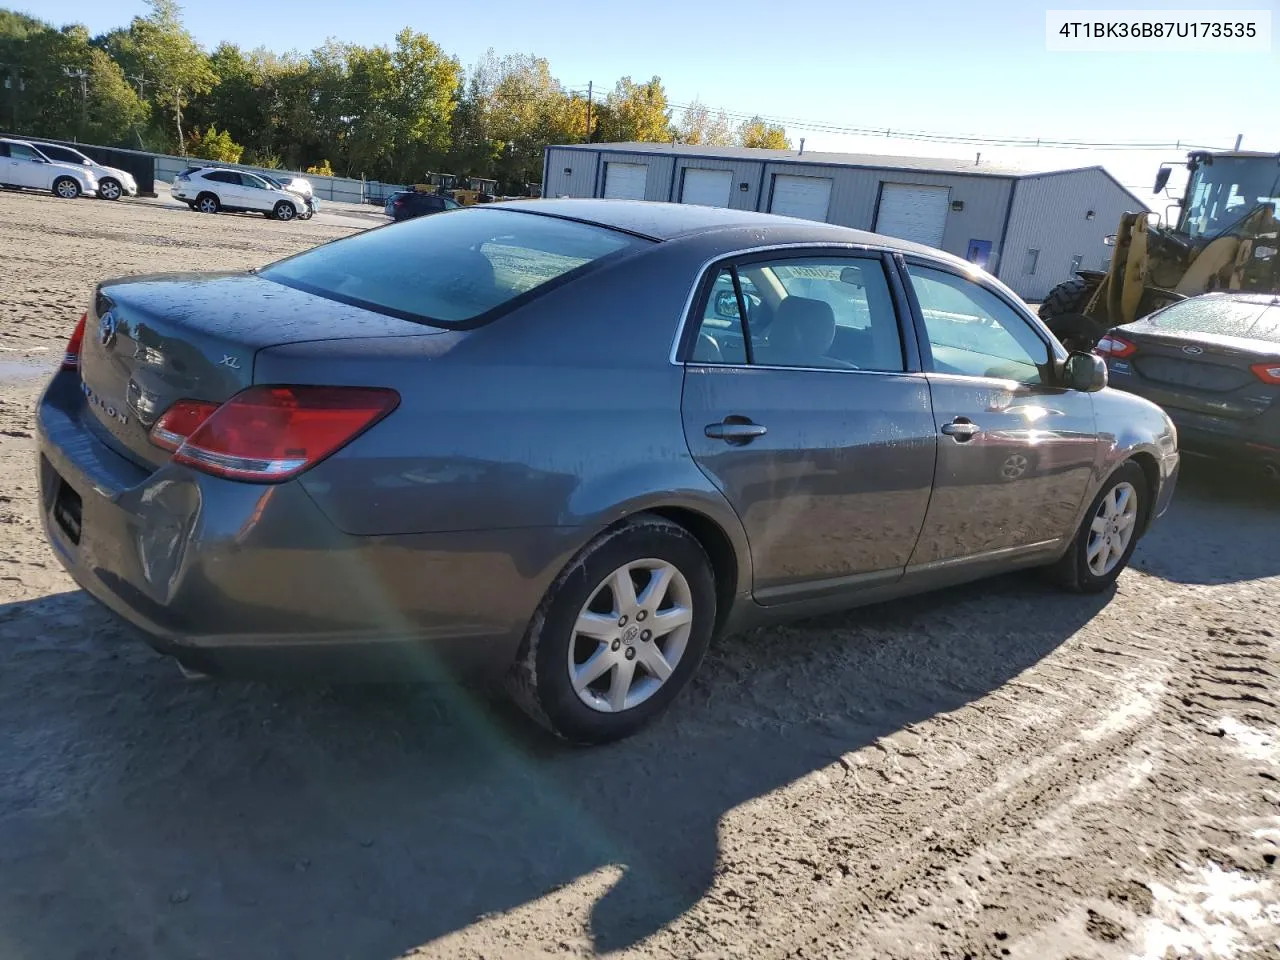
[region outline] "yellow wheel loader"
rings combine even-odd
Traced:
[[[1152,225],[1149,213],[1125,213],[1113,239],[1114,252],[1107,271],[1082,271],[1053,289],[1040,307],[1039,315],[1068,348],[1088,350],[1112,327],[1130,323],[1170,303],[1215,290],[1238,290],[1280,294],[1280,224],[1275,217],[1280,200],[1280,155],[1243,151],[1219,152],[1196,151],[1187,155],[1189,178],[1174,224]],[[1157,175],[1153,192],[1163,192],[1173,170],[1164,165]]]

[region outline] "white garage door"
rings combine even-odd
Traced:
[[[949,204],[949,187],[883,183],[875,232],[939,248],[942,244]]]
[[[645,198],[647,174],[647,164],[607,162],[604,191],[604,198],[627,199],[636,199],[641,200]]]
[[[685,168],[681,199],[683,203],[717,207],[728,207],[730,201],[732,172],[728,170],[718,170],[691,168]]]
[[[832,183],[831,179],[788,175],[775,175],[770,210],[776,214],[821,221],[826,221]]]

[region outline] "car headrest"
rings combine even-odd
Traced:
[[[816,360],[823,357],[834,341],[836,330],[835,316],[831,306],[824,301],[793,296],[788,296],[780,302],[769,331],[768,340],[771,354],[777,359],[799,364]]]

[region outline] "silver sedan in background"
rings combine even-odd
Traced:
[[[47,538],[78,583],[190,669],[208,674],[427,679],[496,671],[535,720],[573,742],[601,742],[631,734],[664,710],[691,679],[713,635],[937,588],[1023,567],[1039,567],[1076,592],[1108,589],[1172,494],[1179,465],[1174,426],[1152,402],[1108,389],[1100,357],[1067,353],[1009,289],[962,260],[924,247],[821,223],[703,207],[604,200],[533,200],[468,208],[373,229],[247,273],[142,276],[100,284],[39,404],[40,481]]]

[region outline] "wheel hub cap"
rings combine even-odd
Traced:
[[[688,645],[692,624],[692,595],[687,579],[673,564],[661,559],[642,559],[621,566],[592,592],[574,624],[567,662],[570,682],[579,699],[591,709],[607,714],[637,707],[659,690],[675,670]]]
[[[1138,493],[1131,483],[1124,482],[1117,485],[1104,496],[1091,521],[1090,533],[1086,549],[1086,561],[1090,571],[1096,576],[1105,576],[1115,569],[1131,543],[1136,526],[1138,511]]]

